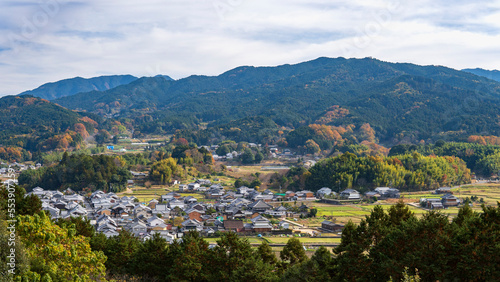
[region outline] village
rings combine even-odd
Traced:
[[[340,237],[344,224],[331,219],[321,221],[321,226],[309,226],[297,223],[297,219],[306,219],[317,215],[316,202],[334,206],[346,206],[376,197],[383,199],[400,199],[399,189],[384,187],[379,187],[363,195],[352,189],[346,189],[338,195],[329,188],[325,187],[314,193],[310,191],[287,191],[282,194],[274,193],[268,189],[262,192],[243,186],[236,189],[230,189],[206,179],[198,179],[192,183],[176,185],[178,191],[172,191],[143,203],[133,196],[120,196],[112,192],[96,191],[86,198],[70,189],[63,191],[46,190],[38,186],[26,195],[34,194],[42,200],[42,209],[48,212],[53,219],[75,217],[87,217],[97,232],[103,233],[106,237],[117,236],[121,230],[126,230],[143,240],[149,239],[156,233],[170,243],[181,238],[186,232],[195,231],[206,237],[217,237],[223,232],[236,232],[243,236],[302,236],[313,237],[317,236]],[[438,198],[420,198],[421,209],[439,209],[458,206],[462,201],[452,194],[451,187],[442,187],[433,192],[442,195]],[[198,194],[204,198],[192,197],[193,193]]]

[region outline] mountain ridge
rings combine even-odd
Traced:
[[[111,89],[120,85],[127,84],[139,78],[130,75],[112,75],[108,76],[103,76],[88,78],[77,77],[65,79],[54,82],[46,83],[32,90],[25,91],[17,95],[31,95],[42,98],[47,100],[51,100],[76,94],[80,92],[85,92],[93,90],[102,91]]]
[[[235,121],[248,122],[248,117],[268,117],[279,127],[291,130],[314,123],[320,120],[327,126],[353,126],[359,128],[366,123],[370,124],[380,141],[387,143],[430,141],[437,138],[464,138],[472,134],[500,134],[500,122],[496,114],[500,109],[500,83],[474,74],[441,66],[423,66],[407,63],[391,63],[371,58],[355,59],[321,57],[314,60],[291,65],[287,64],[271,67],[239,66],[216,76],[205,76],[195,75],[173,81],[162,79],[158,77],[142,77],[128,84],[104,91],[84,92],[56,99],[52,102],[74,110],[85,111],[132,122],[137,131],[146,134],[158,134],[173,133],[177,130],[188,130],[200,132],[202,123],[207,125],[207,130],[213,130],[202,134],[224,137],[215,132],[215,128],[224,128],[225,123],[235,125]],[[338,107],[349,114],[332,118],[331,107]]]
[[[476,75],[485,77],[492,80],[499,81],[500,83],[500,71],[498,70],[487,70],[480,68],[476,68],[472,69],[462,69],[462,71],[471,73],[476,74]]]

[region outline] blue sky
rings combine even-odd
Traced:
[[[321,57],[373,57],[390,62],[408,62],[425,65],[443,65],[458,69],[470,67],[479,67],[487,69],[500,69],[500,1],[356,0],[349,1],[255,0],[94,0],[78,1],[46,0],[34,1],[0,1],[0,96],[19,93],[37,87],[42,84],[76,76],[89,77],[114,74],[131,74],[137,76],[150,76],[165,74],[177,79],[194,74],[215,75],[240,65],[268,66],[305,61]]]

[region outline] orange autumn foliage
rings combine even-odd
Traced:
[[[89,133],[87,131],[85,127],[82,123],[77,123],[73,126],[75,127],[75,131],[81,135],[83,139],[85,139],[89,137]]]
[[[473,135],[468,138],[468,142],[483,145],[500,145],[500,137],[494,136],[485,136]]]
[[[326,114],[319,118],[316,122],[316,123],[321,124],[326,124],[330,123],[336,119],[339,119],[344,117],[348,115],[350,110],[341,108],[337,105],[333,105],[335,106],[330,107]]]
[[[92,124],[94,127],[98,125],[98,123],[90,118],[88,117],[83,117],[78,120],[80,120],[87,123]]]
[[[343,141],[342,135],[349,131],[346,128],[342,127],[338,127],[319,124],[310,124],[309,127],[314,130],[315,134],[319,136],[321,138],[325,140],[330,140],[334,141],[339,142]]]

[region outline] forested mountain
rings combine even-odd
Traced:
[[[312,61],[297,64],[272,67],[239,67],[214,77],[202,76],[193,76],[175,81],[167,80],[161,77],[146,77],[107,91],[83,93],[57,99],[56,103],[69,108],[110,115],[132,121],[141,133],[158,133],[173,132],[178,129],[197,130],[200,122],[208,123],[208,128],[214,127],[250,117],[260,116],[269,118],[279,126],[291,129],[310,124],[320,124],[332,126],[352,126],[357,129],[367,122],[374,130],[377,138],[382,142],[393,144],[403,141],[416,142],[422,139],[457,139],[474,134],[499,135],[500,129],[497,113],[500,109],[500,83],[469,73],[439,66],[421,66],[403,63],[389,63],[370,58],[361,59],[319,58]]]
[[[474,68],[476,69],[465,69],[461,70],[463,71],[478,75],[478,76],[482,76],[496,81],[500,81],[500,71],[496,70],[487,70],[479,68]]]
[[[27,94],[49,100],[55,99],[76,94],[80,92],[97,91],[103,91],[111,89],[120,85],[127,84],[137,79],[138,78],[130,75],[115,75],[111,76],[103,76],[86,79],[81,77],[77,77],[73,78],[45,84],[33,90],[23,92],[18,95],[23,95]]]
[[[77,113],[62,107],[43,99],[34,97],[30,95],[25,95],[21,96],[8,96],[0,98],[0,145],[3,147],[15,147],[32,151],[40,150],[65,149],[70,146],[76,147],[81,143],[83,139],[94,133],[94,129],[97,127],[100,120],[99,116],[88,113]]]

